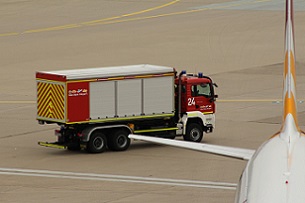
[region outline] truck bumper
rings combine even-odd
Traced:
[[[60,144],[57,142],[52,143],[46,142],[39,142],[37,143],[41,146],[54,148],[61,149],[67,149],[67,146],[65,145]]]

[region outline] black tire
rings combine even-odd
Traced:
[[[87,151],[91,153],[100,153],[105,151],[106,150],[107,142],[106,138],[104,134],[98,131],[94,132],[93,133],[90,137],[90,139],[88,143],[87,144]]]
[[[199,124],[195,123],[191,123],[187,125],[186,133],[187,134],[183,136],[184,138],[184,140],[188,141],[197,142],[201,142],[201,141],[203,137],[203,130],[201,126]]]
[[[117,151],[124,151],[128,149],[130,145],[130,138],[129,140],[128,136],[130,133],[130,132],[126,130],[121,129],[116,131],[115,131],[114,135],[108,135],[108,147],[110,150]]]

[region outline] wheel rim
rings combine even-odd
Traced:
[[[201,135],[200,136],[200,131],[197,129],[192,129],[190,133],[190,136],[191,140],[195,141],[199,139]]]
[[[122,148],[126,146],[127,144],[127,140],[125,136],[123,135],[119,135],[121,136],[118,136],[117,140],[118,146],[120,146]]]
[[[96,137],[93,141],[93,145],[95,148],[95,149],[99,150],[103,148],[104,144],[104,140],[100,137]]]

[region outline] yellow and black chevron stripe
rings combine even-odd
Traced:
[[[64,84],[60,84],[43,82],[37,82],[37,115],[38,117],[52,120],[64,120],[65,118],[65,86]]]

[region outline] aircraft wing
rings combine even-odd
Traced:
[[[199,151],[218,155],[230,157],[238,159],[249,160],[252,156],[254,154],[255,150],[231,147],[207,144],[190,142],[174,140],[161,138],[151,137],[140,135],[129,134],[129,138],[150,142],[177,147],[185,148],[187,149]]]

